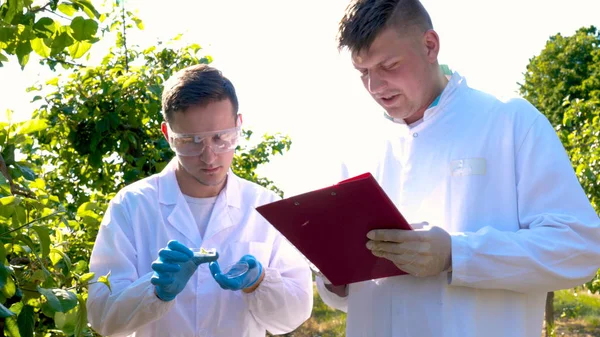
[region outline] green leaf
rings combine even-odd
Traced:
[[[0,62],[7,62],[8,60],[7,56],[5,55],[0,51]]]
[[[31,281],[36,281],[45,282],[47,276],[43,269],[38,269],[33,273],[31,277]]]
[[[11,196],[4,197],[0,198],[0,205],[4,206],[13,205],[13,206],[19,203],[20,202],[20,198],[16,197],[11,195]]]
[[[135,22],[138,29],[143,30],[144,30],[144,25],[141,19],[137,18],[138,17],[134,17],[132,18],[134,22]]]
[[[125,89],[131,85],[132,84],[137,82],[138,80],[138,76],[136,75],[132,75],[123,83],[123,87],[121,88]]]
[[[6,251],[3,243],[0,240],[0,264],[3,264],[6,258]]]
[[[36,179],[36,176],[32,169],[28,167],[23,165],[15,164],[16,166],[21,172],[26,180],[33,181]]]
[[[79,281],[80,283],[84,284],[88,282],[94,278],[95,274],[94,272],[91,272],[84,274],[80,276]]]
[[[48,127],[47,121],[44,119],[32,119],[21,123],[16,131],[16,135],[29,134],[44,130],[46,130]]]
[[[18,32],[17,28],[15,27],[0,27],[0,42],[11,42],[15,39]]]
[[[83,297],[82,295],[77,295],[78,300],[78,304],[77,319],[75,326],[74,335],[77,337],[81,335],[83,331],[87,326],[88,321],[87,316],[87,312],[86,301]]]
[[[10,311],[16,314],[13,316],[6,318],[4,332],[6,336],[11,337],[21,337],[20,331],[18,323],[18,319],[16,315],[19,315],[23,310],[24,305],[23,302],[17,302],[10,306]]]
[[[49,289],[42,288],[38,286],[38,290],[47,300],[50,307],[56,312],[66,312],[72,309],[76,306],[78,301],[76,296],[73,292],[62,289],[57,288]]]
[[[69,336],[74,335],[75,331],[75,327],[77,323],[78,318],[77,313],[78,310],[73,310],[63,313],[57,311],[54,315],[54,321],[57,329],[60,329],[65,335]]]
[[[98,24],[95,20],[89,19],[85,19],[82,17],[78,16],[71,22],[70,26],[73,31],[73,37],[78,41],[85,41],[91,39],[96,33],[98,28]]]
[[[36,38],[36,39],[31,40],[31,45],[33,50],[40,56],[44,58],[46,58],[50,56],[51,49],[44,43],[44,39],[40,38]]]
[[[0,318],[5,318],[13,316],[15,316],[15,313],[14,313],[8,309],[2,304],[0,302]]]
[[[69,47],[69,51],[70,55],[73,59],[77,59],[80,58],[86,54],[92,46],[92,44],[88,42],[84,41],[76,41]]]
[[[18,223],[23,224],[27,221],[26,220],[27,215],[25,207],[23,207],[18,205],[16,206],[15,207],[15,212],[13,215],[13,221],[15,221],[15,218]]]
[[[72,4],[68,3],[62,3],[58,5],[58,10],[68,16],[72,16],[77,11],[73,6]]]
[[[22,13],[24,4],[23,5],[23,0],[8,0],[7,2],[8,8],[4,16],[4,21],[9,24],[11,23],[13,19],[17,14]]]
[[[90,2],[86,0],[74,0],[73,3],[78,4],[82,7],[83,11],[87,14],[90,19],[98,19],[100,18],[100,14]]]
[[[29,60],[29,56],[32,50],[32,47],[30,41],[21,41],[17,46],[16,50],[16,54],[19,62],[22,68],[27,64]]]
[[[71,271],[72,265],[70,258],[63,252],[55,248],[50,249],[50,254],[53,265],[56,265],[60,260],[61,257],[69,271],[70,269]],[[60,257],[57,260],[56,256]]]
[[[53,78],[47,81],[46,84],[49,85],[58,86],[59,80],[59,79],[60,78],[56,77],[54,78]]]
[[[77,212],[77,216],[83,215],[85,211],[95,211],[100,210],[100,208],[98,204],[94,202],[85,202],[78,207]]]
[[[109,270],[108,274],[107,274],[98,278],[98,282],[105,284],[109,289],[109,291],[112,291],[109,279],[111,272]]]
[[[34,328],[35,324],[34,317],[34,308],[29,305],[25,305],[19,314],[17,320],[18,329],[20,333],[21,337],[34,337]]]
[[[74,41],[67,31],[64,30],[53,40],[51,48],[51,55],[55,55],[58,54],[64,50],[64,49],[73,44]],[[60,28],[64,28],[66,27],[62,27]]]
[[[28,237],[21,234],[15,236],[15,239],[22,242],[23,243],[28,247],[30,248],[31,252],[35,252],[35,245],[31,239],[31,238]]]
[[[57,31],[58,27],[57,23],[52,19],[48,17],[42,17],[34,24],[33,29],[38,35],[42,35],[39,37],[51,38],[54,34]]]
[[[4,176],[4,175],[0,173],[0,192],[1,192],[5,195],[12,195],[12,193],[10,185],[8,181]]]
[[[2,288],[7,284],[7,280],[11,277],[10,276],[13,272],[11,268],[7,266],[2,263],[1,265],[0,263],[0,288]]]
[[[40,240],[41,249],[43,258],[47,257],[50,252],[50,231],[47,227],[41,226],[33,226],[32,228],[37,234]]]
[[[15,295],[16,291],[16,285],[12,277],[8,277],[6,280],[4,287],[2,289],[2,293],[5,297],[6,298],[10,298]]]

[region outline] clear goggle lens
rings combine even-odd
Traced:
[[[197,156],[203,153],[208,146],[215,154],[217,154],[229,152],[235,150],[241,134],[241,126],[239,126],[234,128],[223,130],[200,133],[188,134],[178,134],[169,129],[169,143],[171,148],[177,155],[184,156]]]

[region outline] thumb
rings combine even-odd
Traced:
[[[221,270],[218,261],[212,261],[214,262],[210,262],[209,267],[210,270],[212,275],[219,275],[221,274]]]
[[[410,224],[413,230],[428,230],[429,226],[430,227],[428,222],[419,222],[421,223],[416,223]]]

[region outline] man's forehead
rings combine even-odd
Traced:
[[[395,55],[390,51],[378,48],[374,48],[370,45],[369,49],[365,49],[359,52],[353,52],[351,57],[354,67],[359,68],[367,68],[385,61],[386,60]]]
[[[368,68],[385,62],[393,58],[395,59],[399,58],[404,59],[410,51],[410,50],[415,48],[414,37],[410,36],[398,36],[393,30],[389,29],[380,34],[373,42],[370,46],[359,51],[353,51],[351,55],[352,62],[355,68]]]

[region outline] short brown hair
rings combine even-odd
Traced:
[[[165,83],[162,98],[162,109],[164,120],[171,124],[175,112],[184,112],[189,108],[193,106],[204,106],[211,103],[228,99],[232,102],[234,117],[237,117],[239,105],[234,86],[220,71],[205,64],[198,64],[182,69],[169,78]]]
[[[378,34],[386,28],[393,27],[400,31],[410,27],[416,27],[420,29],[424,32],[433,28],[430,16],[419,0],[354,0],[348,6],[345,14],[339,24],[338,39],[338,49],[346,47],[353,52],[358,52],[369,49]]]

